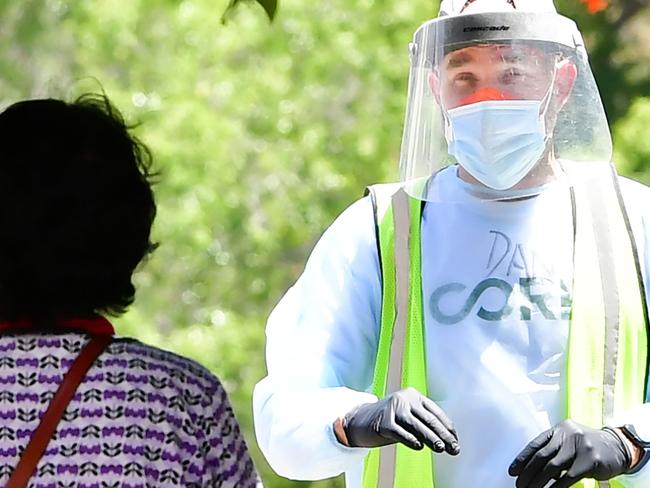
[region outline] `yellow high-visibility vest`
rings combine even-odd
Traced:
[[[648,368],[648,320],[645,293],[636,246],[620,191],[617,174],[611,163],[572,163],[564,168],[570,183],[574,227],[573,292],[567,353],[565,417],[594,428],[603,427],[607,419],[645,402]],[[369,187],[375,211],[377,236],[382,278],[381,328],[372,391],[380,398],[402,388],[413,387],[428,394],[424,337],[424,321],[421,279],[421,253],[420,230],[423,202],[408,195],[399,183]],[[435,484],[433,457],[428,449],[415,451],[399,444],[372,450],[365,460],[362,488],[433,488]],[[583,488],[621,487],[621,483],[585,480],[573,486]]]

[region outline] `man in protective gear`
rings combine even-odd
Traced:
[[[415,487],[462,488],[479,485],[488,488],[649,487],[650,407],[647,402],[648,340],[647,283],[650,269],[648,189],[617,175],[611,165],[611,137],[580,33],[572,20],[558,14],[551,0],[444,0],[438,18],[419,27],[410,46],[411,66],[408,102],[400,162],[401,184],[371,186],[368,196],[351,205],[320,238],[301,277],[275,308],[267,323],[267,376],[255,388],[254,403],[257,439],[270,464],[281,475],[294,479],[321,479],[345,472],[347,487]]]

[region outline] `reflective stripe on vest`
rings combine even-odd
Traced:
[[[575,230],[573,292],[567,358],[566,417],[595,428],[604,426],[615,416],[645,401],[648,369],[647,311],[644,288],[636,246],[618,184],[618,176],[612,165],[603,163],[576,163],[565,168],[572,185]],[[618,481],[602,482],[586,480],[575,485],[586,488],[601,487],[623,487]]]
[[[602,427],[614,416],[645,401],[648,369],[647,309],[636,248],[618,186],[618,175],[609,163],[576,163],[565,167],[571,183],[574,230],[574,257],[573,294],[567,355],[565,417],[592,427]],[[408,196],[398,183],[369,187],[375,213],[383,292],[380,334],[372,391],[380,398],[405,387],[414,387],[424,394],[428,393],[425,356],[423,305],[421,280],[420,225],[423,202]],[[400,444],[372,450],[365,460],[362,488],[391,488],[434,487],[434,462],[431,450],[413,451]],[[617,481],[602,482],[585,480],[572,486],[583,488],[622,487]]]

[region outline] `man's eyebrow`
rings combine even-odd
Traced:
[[[455,55],[454,55],[448,59],[447,64],[447,68],[457,68],[461,67],[470,62],[471,62],[472,58],[468,53],[460,53]]]
[[[502,58],[505,62],[510,63],[515,63],[523,61],[525,57],[523,53],[517,53],[511,52],[509,53],[505,53],[501,55]]]

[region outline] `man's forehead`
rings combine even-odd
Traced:
[[[472,46],[459,49],[451,52],[445,55],[445,68],[456,68],[471,63],[486,62],[493,63],[497,62],[522,63],[536,65],[548,60],[548,53],[534,46],[523,44],[485,44]]]

